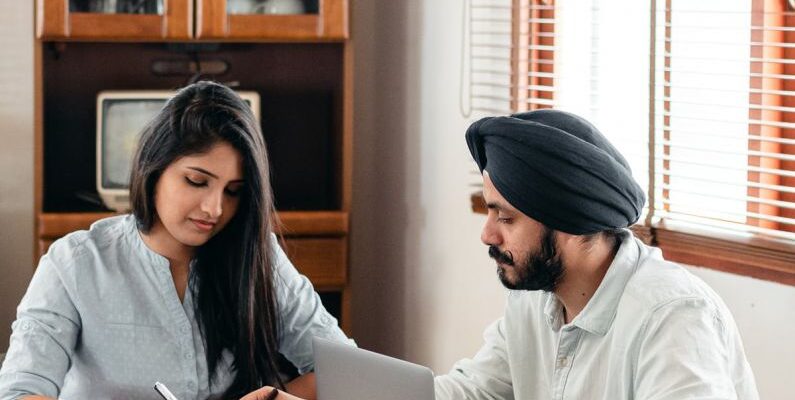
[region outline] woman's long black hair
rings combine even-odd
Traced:
[[[265,385],[284,386],[277,367],[279,325],[272,264],[274,257],[270,244],[274,209],[266,148],[259,126],[249,106],[229,88],[216,83],[201,81],[184,88],[177,93],[143,131],[132,167],[130,195],[132,210],[140,230],[145,233],[151,229],[156,219],[154,192],[156,184],[165,169],[178,158],[207,151],[216,143],[225,142],[233,146],[243,158],[244,182],[237,212],[224,229],[196,250],[190,274],[190,282],[199,326],[205,342],[207,362],[212,382],[223,351],[227,348],[234,356],[235,379],[223,397],[235,398]]]

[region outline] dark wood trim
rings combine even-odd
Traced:
[[[669,223],[660,223],[659,227],[653,227],[654,244],[661,248],[666,259],[680,263],[697,266],[701,266],[717,270],[795,286],[795,243],[787,241],[755,236],[747,238],[736,235],[707,232],[691,227],[676,226]]]
[[[744,237],[729,233],[718,233],[680,224],[666,222],[650,227],[638,225],[632,227],[633,232],[646,243],[660,248],[666,260],[689,265],[704,267],[716,270],[795,286],[795,242],[758,236]],[[471,194],[471,207],[474,212],[485,214],[487,211],[481,191]]]

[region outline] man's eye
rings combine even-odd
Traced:
[[[201,187],[206,186],[206,182],[204,181],[194,180],[188,177],[185,178],[185,179],[188,184],[195,187]]]
[[[512,222],[512,219],[508,217],[498,217],[497,220],[499,223],[503,223],[507,224]]]

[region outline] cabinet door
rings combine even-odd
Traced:
[[[37,0],[37,38],[48,40],[54,39],[129,40],[141,41],[146,40],[189,39],[193,36],[192,16],[194,0]]]
[[[196,37],[200,39],[215,39],[272,40],[308,41],[319,40],[340,40],[348,38],[348,0],[196,0],[197,11],[196,16]]]

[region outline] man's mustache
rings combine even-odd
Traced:
[[[493,246],[489,246],[489,256],[499,263],[512,266],[514,265],[514,261],[511,253],[507,251],[505,252],[500,251],[498,247],[491,245]]]

